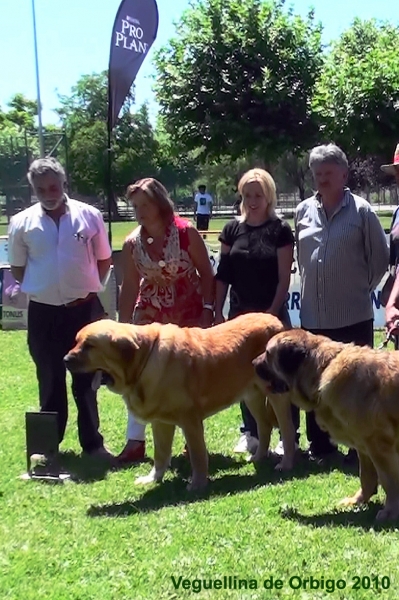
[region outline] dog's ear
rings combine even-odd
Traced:
[[[272,374],[270,368],[268,367],[266,353],[265,351],[264,353],[260,355],[252,361],[256,374],[263,380],[268,382],[271,378]]]
[[[287,343],[281,345],[278,351],[278,361],[279,369],[283,373],[289,375],[294,375],[299,368],[307,357],[307,350],[299,345],[295,345]]]
[[[126,362],[131,362],[133,359],[135,351],[139,349],[139,345],[136,341],[129,338],[121,337],[112,339],[112,344],[118,351]]]

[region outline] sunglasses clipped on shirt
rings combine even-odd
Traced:
[[[74,233],[73,236],[77,241],[83,243],[83,244],[87,244],[88,240],[88,238],[80,233],[81,232],[76,232],[78,233]]]

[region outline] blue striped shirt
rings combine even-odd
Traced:
[[[388,267],[389,253],[386,236],[378,218],[367,201],[345,189],[343,200],[333,215],[328,220],[318,194],[301,202],[296,208],[295,217],[295,231],[301,287],[301,326],[310,329],[334,329],[352,325],[373,318],[371,294],[383,277]]]

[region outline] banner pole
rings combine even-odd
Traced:
[[[107,198],[108,220],[108,235],[109,243],[112,249],[112,211],[111,207],[112,197],[112,155],[111,142],[112,128],[110,116],[109,115],[107,123],[107,131],[108,135],[107,144],[107,157],[106,180]],[[109,111],[111,106],[110,101],[110,87],[108,87],[108,103]]]
[[[112,248],[112,207],[116,205],[112,187],[112,164],[113,160],[111,144],[112,132],[115,126],[124,103],[131,87],[143,62],[157,35],[159,20],[159,14],[156,0],[121,0],[114,22],[111,36],[108,72],[108,128],[107,159],[105,183],[108,205],[108,231],[109,241]]]

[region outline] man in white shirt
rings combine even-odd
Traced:
[[[211,195],[206,192],[206,185],[198,185],[198,191],[195,195],[194,200],[194,217],[196,217],[196,226],[198,230],[203,231],[207,231],[209,228],[209,221],[212,216],[212,210],[213,200]]]
[[[101,213],[92,206],[69,198],[64,192],[65,174],[62,165],[52,158],[40,158],[31,164],[28,174],[28,179],[38,200],[34,205],[12,217],[9,227],[9,261],[13,275],[29,298],[28,315],[28,345],[31,356],[36,366],[41,411],[58,412],[59,443],[63,440],[68,418],[68,407],[66,383],[66,370],[62,359],[73,346],[77,332],[85,325],[102,317],[105,313],[96,293],[102,290],[102,282],[111,264],[111,251]],[[111,460],[112,456],[104,447],[103,438],[99,431],[99,420],[96,394],[91,387],[92,376],[88,374],[72,375],[72,391],[78,411],[78,430],[80,443],[84,452]]]

